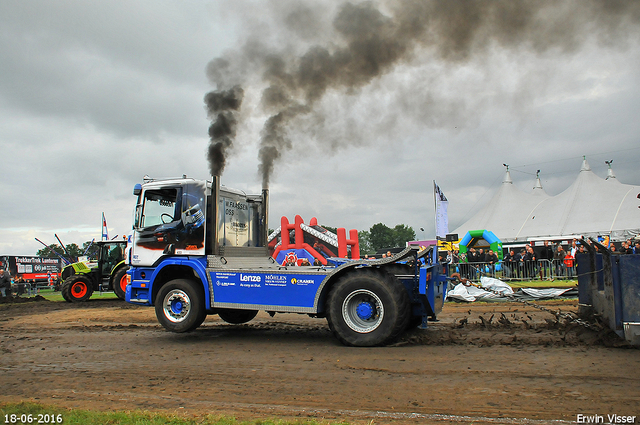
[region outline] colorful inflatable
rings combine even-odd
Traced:
[[[497,255],[500,262],[503,258],[502,241],[498,239],[492,231],[484,230],[474,230],[470,231],[460,240],[459,247],[459,252],[465,255],[470,247],[477,248],[492,249]]]
[[[306,258],[311,265],[317,260],[323,265],[327,265],[327,258],[334,257],[347,258],[349,251],[352,259],[359,259],[359,246],[357,230],[350,230],[348,239],[344,228],[337,228],[337,235],[318,225],[316,217],[312,218],[309,225],[304,224],[303,219],[296,214],[294,223],[290,223],[286,217],[281,217],[281,226],[268,237],[268,245],[271,255],[279,264],[284,265],[293,263],[300,265]]]

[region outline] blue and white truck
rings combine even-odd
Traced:
[[[155,307],[156,316],[163,327],[172,332],[189,332],[201,325],[207,316],[215,314],[228,323],[239,324],[250,322],[261,310],[273,315],[281,312],[307,314],[313,317],[326,318],[333,333],[343,344],[354,346],[373,346],[390,344],[409,328],[426,327],[428,320],[434,320],[442,308],[448,280],[435,252],[410,247],[391,257],[377,260],[353,260],[334,258],[331,266],[284,267],[276,263],[269,255],[267,247],[268,225],[268,189],[252,196],[220,185],[218,176],[210,181],[184,178],[161,180],[145,179],[143,184],[135,184],[134,193],[137,198],[131,242],[128,249],[130,283],[126,287],[126,302]]]

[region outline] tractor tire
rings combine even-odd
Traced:
[[[386,273],[373,270],[361,269],[343,276],[332,288],[327,301],[327,320],[334,335],[341,343],[351,346],[377,346],[389,344],[398,338],[405,329],[411,312],[409,299],[405,287],[396,279],[390,279]]]
[[[232,324],[243,324],[248,322],[255,318],[258,313],[258,310],[250,310],[228,309],[218,309],[217,312],[221,319],[226,322]]]
[[[72,302],[71,298],[70,300],[67,293],[63,290],[65,286],[64,283],[66,280],[60,284],[60,291],[62,296],[64,300],[68,302]]]
[[[83,302],[88,300],[91,296],[93,292],[93,284],[90,279],[83,275],[73,275],[64,280],[62,285],[61,292],[64,299],[69,302]]]
[[[125,299],[126,287],[128,282],[127,275],[128,268],[129,267],[125,266],[118,269],[114,274],[112,280],[113,290],[119,299],[123,300]]]
[[[164,328],[172,332],[178,333],[189,332],[200,326],[206,317],[206,313],[203,289],[195,281],[184,279],[174,279],[162,286],[155,300],[155,310],[158,321]]]

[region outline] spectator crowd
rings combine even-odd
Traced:
[[[446,256],[442,254],[441,261],[447,265],[448,273],[458,272],[464,277],[471,279],[477,279],[482,275],[507,279],[521,279],[525,280],[538,279],[573,279],[577,278],[576,269],[576,255],[589,252],[581,242],[574,238],[570,243],[565,245],[560,242],[556,243],[546,240],[541,247],[535,247],[530,244],[517,248],[511,247],[504,250],[503,259],[499,260],[497,253],[492,250],[476,249],[472,247],[465,253],[461,253],[457,250],[447,251]],[[619,243],[611,243],[609,247],[610,252],[617,255],[630,254],[640,254],[640,240],[634,241],[630,239]],[[598,250],[596,244],[593,249]]]

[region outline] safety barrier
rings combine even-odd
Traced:
[[[462,263],[450,263],[446,265],[448,275],[457,271],[461,276],[472,280],[476,280],[483,276],[497,278],[503,280],[560,280],[564,279],[569,280],[573,280],[577,278],[575,261],[559,260],[538,260],[534,261],[523,261],[513,262],[505,261],[493,264],[484,262]]]

